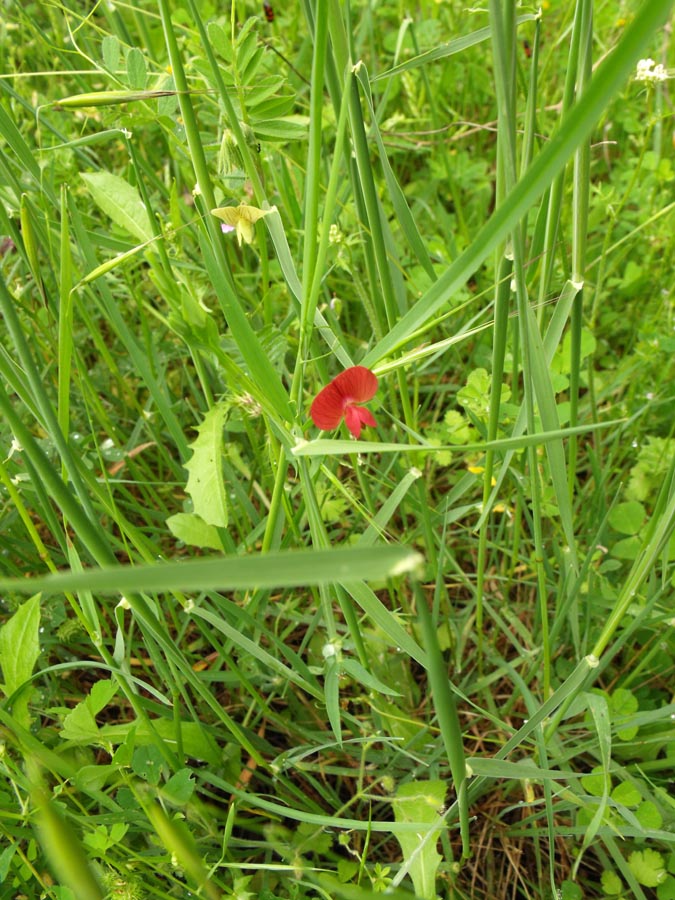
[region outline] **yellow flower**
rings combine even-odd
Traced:
[[[240,246],[243,242],[251,244],[255,235],[255,223],[261,218],[273,210],[262,210],[258,208],[243,204],[236,207],[224,207],[211,210],[212,214],[236,230],[237,238]]]

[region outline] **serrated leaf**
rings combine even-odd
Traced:
[[[194,546],[204,549],[224,550],[223,545],[216,527],[206,522],[199,516],[193,513],[179,513],[167,518],[166,523],[173,535],[179,540],[190,546]]]
[[[227,527],[228,521],[227,500],[222,468],[223,429],[228,408],[223,404],[218,404],[208,411],[202,423],[198,428],[198,438],[189,446],[194,455],[184,464],[189,474],[186,490],[192,499],[195,514],[208,524],[217,527]]]
[[[659,853],[647,847],[645,850],[632,852],[628,859],[628,865],[631,870],[640,884],[647,887],[656,887],[668,877],[665,869],[663,856]]]
[[[405,833],[397,834],[407,869],[412,880],[416,896],[422,900],[436,900],[436,875],[441,858],[436,848],[438,836],[442,826],[442,820],[439,816],[439,810],[443,807],[447,786],[443,781],[409,782],[400,786],[392,802],[396,823],[428,823],[429,827],[422,833]]]
[[[27,600],[0,629],[0,665],[4,682],[2,689],[8,697],[29,680],[40,653],[39,636],[40,610],[40,594]],[[28,706],[32,687],[23,691],[15,700],[12,712],[18,723],[24,727],[30,727],[30,717]]]
[[[142,242],[150,241],[153,237],[148,213],[137,190],[120,177],[106,172],[80,173],[95,203],[114,223]]]

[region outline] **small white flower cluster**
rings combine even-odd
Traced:
[[[653,83],[666,81],[669,77],[668,73],[662,64],[656,64],[652,58],[638,60],[635,80]]]

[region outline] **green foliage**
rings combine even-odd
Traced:
[[[36,595],[23,603],[11,617],[0,627],[0,666],[4,683],[0,687],[7,698],[13,698],[13,715],[16,721],[25,728],[29,726],[31,718],[28,706],[33,689],[27,686],[40,654],[39,632],[40,618],[40,596]]]
[[[669,3],[543,4],[541,13],[496,0],[481,9],[423,0],[403,18],[396,4],[316,2],[254,7],[203,3],[67,4],[6,4],[0,60],[0,544],[0,829],[0,895],[27,898],[251,897],[372,899],[498,897],[673,899],[673,858],[672,598],[675,559],[672,191],[675,169],[668,84],[632,78],[638,58],[652,55],[672,74]],[[378,424],[359,440],[319,440],[309,412],[313,396],[340,370],[355,363],[374,368],[380,385],[370,407]]]
[[[420,782],[407,783],[399,787],[393,800],[394,814],[397,822],[428,824],[430,828],[413,833],[405,833],[398,836],[406,866],[413,883],[416,896],[424,900],[434,900],[436,893],[435,881],[438,868],[442,858],[436,849],[441,811],[445,800],[446,784],[440,781],[432,782]]]

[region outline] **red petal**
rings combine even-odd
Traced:
[[[312,403],[310,410],[310,415],[316,427],[322,430],[331,430],[338,427],[342,418],[344,410],[344,399],[340,393],[335,387],[334,382],[332,382],[321,390]]]
[[[345,421],[349,430],[355,438],[359,438],[363,426],[366,425],[374,427],[376,423],[370,411],[363,408],[350,404],[345,407]]]
[[[361,404],[371,399],[377,391],[378,380],[372,371],[362,366],[354,366],[343,371],[331,382],[344,398]]]

